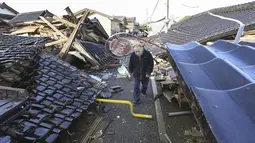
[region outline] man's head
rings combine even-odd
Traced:
[[[141,56],[143,54],[144,46],[144,45],[140,43],[136,43],[134,46],[134,52],[137,56]]]

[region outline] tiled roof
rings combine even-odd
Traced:
[[[208,133],[211,131],[218,142],[255,142],[255,126],[254,121],[255,117],[252,108],[255,104],[254,91],[255,93],[255,51],[254,47],[244,45],[234,44],[223,40],[219,40],[209,46],[203,46],[196,42],[191,42],[184,45],[179,45],[167,44],[170,57],[170,61],[173,67],[179,76],[179,79],[185,95],[190,100],[189,103],[191,104],[197,120],[205,133],[207,139],[212,140]],[[208,124],[206,126],[202,120],[201,115],[204,115]],[[203,114],[199,111],[201,106]]]
[[[192,16],[184,21],[175,24],[168,30],[169,31],[160,38],[162,43],[183,44],[193,41],[197,41],[203,43],[211,40],[215,40],[235,34],[237,32],[239,25],[236,23],[231,21],[223,20],[219,18],[209,15],[208,12],[204,12]],[[211,13],[239,20],[245,24],[247,29],[254,29],[255,23],[255,2],[250,2],[250,3],[239,5],[222,8],[214,9],[210,10]]]
[[[90,53],[101,65],[106,65],[111,63],[116,60],[117,59],[115,59],[109,55],[107,53],[105,50],[105,45],[100,44],[96,44],[91,42],[80,41],[80,43],[84,46],[86,51]]]
[[[9,10],[15,14],[18,14],[18,12],[14,9],[9,6],[4,2],[0,4],[1,9],[2,8],[5,8]]]
[[[0,128],[2,132],[10,136],[20,142],[54,142],[59,136],[61,131],[68,129],[71,125],[73,121],[80,117],[81,114],[95,101],[95,97],[102,91],[105,86],[90,78],[90,76],[84,72],[82,72],[73,66],[51,55],[40,53],[42,46],[32,45],[18,45],[17,43],[12,45],[8,42],[7,46],[3,41],[0,50],[1,59],[0,57],[0,85],[16,87],[26,89],[30,95],[29,102],[26,103],[27,106],[23,112],[15,117],[12,121],[7,122],[4,126]],[[0,99],[0,103],[6,100]],[[27,43],[19,41],[18,43]],[[3,93],[0,89],[0,95]],[[11,100],[11,98],[6,98],[7,100]]]
[[[0,35],[0,45],[6,45],[4,46],[11,45],[32,45],[36,43],[42,43],[47,40],[46,38],[38,37],[30,37],[24,36],[8,35]]]
[[[47,10],[45,10],[41,11],[29,12],[17,14],[17,16],[16,16],[8,22],[12,24],[21,22],[25,22],[29,21],[38,20],[39,18],[39,16],[48,17],[53,17],[53,14],[51,13]]]

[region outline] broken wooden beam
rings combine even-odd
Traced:
[[[64,19],[57,16],[53,16],[53,20],[54,19],[60,22],[61,22],[67,26],[74,28],[76,28],[77,25]]]
[[[11,33],[11,34],[15,34],[13,35],[17,34],[30,33],[35,33],[36,31],[40,26],[25,26],[27,27],[23,27],[19,29],[18,29]]]
[[[65,44],[61,51],[60,52],[60,57],[62,57],[68,53],[69,49],[73,42],[79,29],[81,25],[87,17],[89,13],[90,12],[86,11],[80,20],[76,27],[71,34],[68,40]]]
[[[67,39],[59,39],[61,40],[50,42],[51,43],[47,43],[46,42],[45,47],[49,47],[55,45],[63,43],[67,41]]]
[[[16,91],[21,93],[25,93],[27,91],[25,89],[17,88],[10,87],[4,86],[0,86],[0,90],[7,90]]]
[[[81,142],[82,143],[86,143],[90,142],[91,135],[92,136],[95,132],[96,130],[99,125],[104,119],[103,117],[97,117],[94,121],[91,127],[91,129],[90,127],[88,132]]]
[[[78,23],[78,20],[69,7],[69,6],[65,8],[65,9],[68,14],[72,19],[74,23]]]
[[[64,39],[68,38],[61,32],[53,25],[47,20],[43,17],[41,16],[39,16],[41,20],[42,20],[50,27],[58,34]]]

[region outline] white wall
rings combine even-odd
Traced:
[[[16,15],[14,13],[9,10],[4,8],[5,9],[0,8],[0,13],[5,14],[12,15]]]
[[[94,19],[95,16],[99,21],[109,36],[111,36],[111,20],[106,17],[102,16],[98,14],[94,14],[89,16],[90,19]]]
[[[113,21],[111,23],[112,34],[111,32],[112,35],[116,33],[119,33],[121,31],[120,27],[119,23],[120,24],[119,22]]]
[[[149,31],[149,35],[147,36],[151,36],[156,34],[159,33],[162,28],[165,24],[166,23],[162,21],[162,22],[155,23],[149,24],[149,27],[151,27],[152,31]],[[164,29],[161,31],[165,31],[165,27]]]

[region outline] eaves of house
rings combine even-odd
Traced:
[[[37,20],[41,19],[39,18],[40,16],[47,17],[52,17],[55,15],[53,14],[47,10],[43,10],[41,11],[37,11],[31,12],[21,13],[17,14],[14,18],[9,21],[9,23],[13,24],[18,23],[26,22],[31,21]]]
[[[232,21],[223,20],[219,18],[209,15],[208,12],[202,12],[182,21],[172,25],[168,32],[161,37],[161,41],[163,44],[167,43],[180,44],[184,44],[192,41],[196,41],[204,43],[208,41],[215,40],[235,34],[237,32],[239,25]],[[242,4],[228,7],[220,8],[209,10],[211,13],[239,20],[246,25],[246,30],[251,29],[255,29],[255,2],[249,2],[251,3]]]

